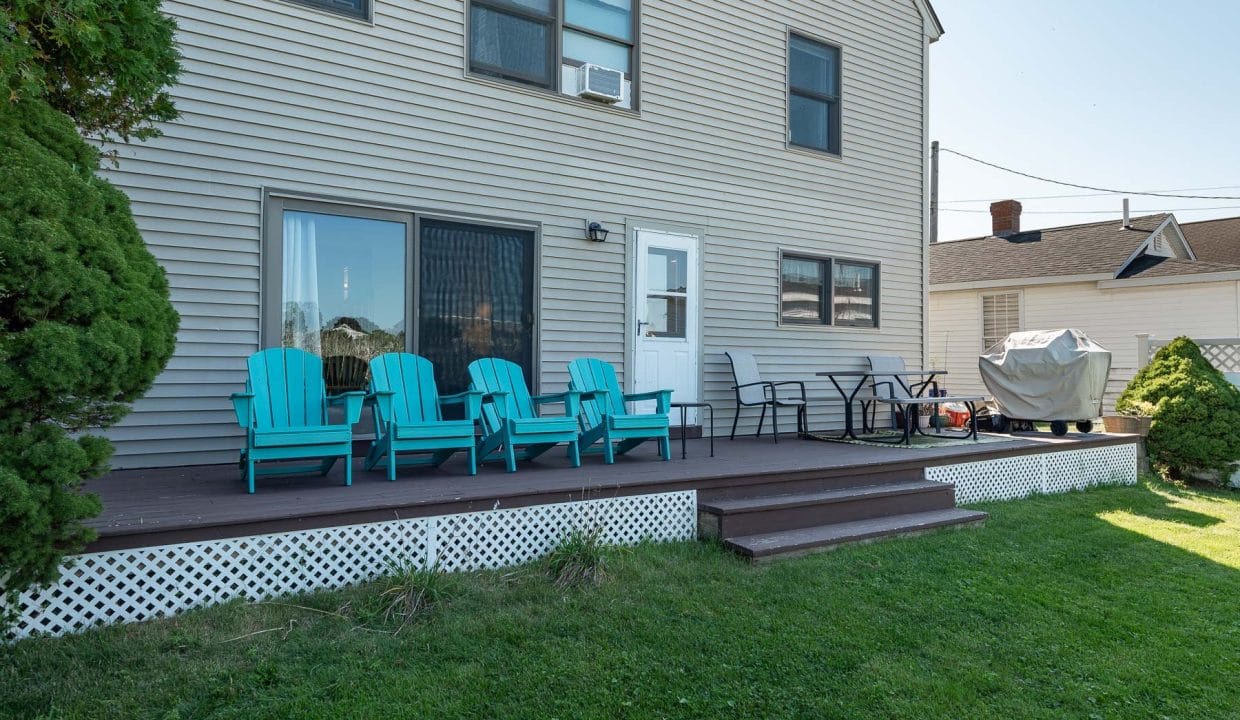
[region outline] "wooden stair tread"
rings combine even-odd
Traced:
[[[719,515],[764,511],[813,505],[861,500],[889,496],[925,492],[951,492],[951,485],[932,481],[920,480],[849,487],[811,492],[763,496],[758,497],[723,499],[699,502],[699,510]]]
[[[944,527],[967,524],[978,524],[987,520],[987,513],[959,508],[947,509],[891,516],[745,536],[725,538],[725,545],[742,555],[755,559],[803,552],[818,548],[826,548],[878,538],[923,532]]]

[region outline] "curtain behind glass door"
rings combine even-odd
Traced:
[[[469,388],[467,364],[481,357],[498,357],[519,364],[532,388],[533,370],[533,295],[534,235],[532,231],[429,220],[420,221],[419,272],[419,319],[418,352],[434,362],[440,393],[456,393]]]

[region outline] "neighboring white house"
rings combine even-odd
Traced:
[[[1020,204],[1011,200],[992,204],[992,236],[933,244],[930,249],[929,324],[929,361],[948,370],[949,391],[986,394],[977,370],[978,355],[1013,331],[1070,327],[1079,329],[1113,352],[1113,364],[1106,402],[1107,410],[1144,360],[1138,357],[1138,334],[1145,333],[1163,341],[1182,334],[1197,338],[1240,338],[1240,218],[1180,224],[1171,213],[1150,216],[1020,232]]]
[[[128,194],[140,231],[167,271],[181,327],[171,364],[126,420],[110,431],[118,468],[234,462],[242,438],[227,397],[244,386],[246,357],[260,348],[292,343],[322,353],[333,390],[359,385],[373,353],[406,348],[435,361],[445,393],[461,389],[467,362],[490,354],[514,359],[527,369],[531,384],[549,393],[566,385],[568,360],[591,355],[614,363],[629,389],[673,388],[677,399],[712,401],[723,416],[733,401],[725,349],[752,348],[770,376],[808,379],[824,368],[862,368],[864,355],[882,351],[924,363],[927,184],[927,84],[929,44],[943,32],[926,0],[750,1],[622,0],[165,0],[162,9],[177,20],[185,70],[173,94],[182,115],[157,140],[120,147],[120,165],[107,176]],[[813,407],[819,426],[841,422],[840,402]]]

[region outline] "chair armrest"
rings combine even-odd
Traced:
[[[733,389],[740,389],[748,387],[757,386],[769,386],[773,384],[768,381],[755,381],[757,382],[748,383],[737,385],[732,385]]]
[[[380,416],[386,422],[392,418],[392,405],[395,391],[391,390],[377,390],[366,394],[364,401],[364,405],[377,405]]]
[[[345,408],[345,416],[346,424],[351,425],[355,424],[360,421],[361,412],[366,393],[359,391],[349,391],[333,396],[327,397],[327,402],[329,406],[341,406]]]
[[[503,391],[494,391],[492,392],[486,392],[482,393],[481,401],[484,403],[488,401],[495,405],[501,419],[509,417],[509,401],[510,393]]]
[[[251,428],[253,421],[253,404],[254,394],[250,392],[231,393],[231,399],[238,423],[243,428]]]
[[[772,391],[780,386],[789,385],[794,385],[798,387],[800,391],[801,397],[800,399],[804,401],[806,398],[805,386],[803,381],[791,380],[793,381],[783,381],[771,382]]]
[[[656,400],[656,412],[659,414],[669,414],[670,408],[672,390],[668,389],[662,389],[648,392],[625,394],[623,397],[624,401],[633,401]]]
[[[890,397],[895,397],[894,384],[892,381],[880,381],[876,382],[872,382],[871,385],[875,393],[876,399],[884,396],[878,396],[878,390],[880,386],[887,386],[888,390],[888,394],[884,397],[892,398]]]
[[[465,415],[467,420],[475,420],[481,415],[481,404],[483,399],[484,393],[477,391],[466,391],[459,393],[440,397],[440,402],[441,406],[460,404],[464,406]]]
[[[576,417],[579,413],[581,394],[579,391],[570,390],[562,393],[548,394],[530,397],[535,404],[563,402],[565,407],[565,415],[568,417]]]

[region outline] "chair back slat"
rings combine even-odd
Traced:
[[[725,352],[730,362],[734,383],[738,388],[737,393],[738,401],[743,404],[760,404],[766,401],[766,395],[762,386],[750,384],[761,382],[761,378],[756,360],[752,354],[747,351],[730,350]],[[738,387],[744,385],[750,385],[747,387]]]
[[[509,361],[497,358],[482,358],[471,363],[468,367],[472,389],[485,393],[503,392],[507,394],[507,407],[502,411],[495,402],[484,402],[482,408],[482,417],[484,425],[489,432],[496,432],[502,427],[504,416],[519,419],[533,418],[537,416],[521,367]]]
[[[322,361],[317,355],[295,348],[273,348],[253,354],[247,361],[249,376],[247,386],[254,395],[254,411],[257,429],[268,429],[313,426],[325,424],[325,390]]]
[[[581,409],[587,428],[598,427],[603,421],[604,415],[622,416],[628,414],[618,380],[614,368],[610,364],[595,358],[581,358],[569,362],[570,385],[571,389],[585,393],[601,390],[608,391],[604,400],[597,397],[582,398]]]
[[[867,357],[870,370],[874,374],[871,378],[872,389],[877,396],[901,399],[909,398],[910,394],[906,389],[907,378],[894,375],[886,375],[882,373],[901,372],[906,371],[906,364],[901,356],[875,355]]]
[[[394,419],[397,424],[442,421],[437,385],[435,381],[433,364],[426,358],[409,353],[386,353],[373,359],[370,364],[372,391],[391,391],[395,393],[392,399],[392,418],[380,417],[381,422],[387,422]]]

